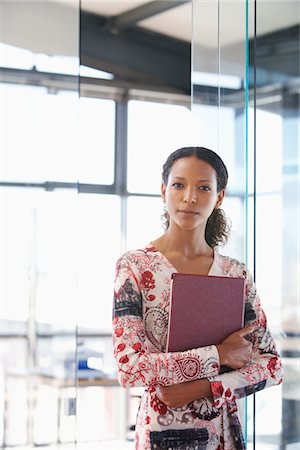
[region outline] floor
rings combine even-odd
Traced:
[[[62,444],[58,445],[58,444],[40,447],[25,446],[19,447],[6,447],[5,450],[37,450],[42,448],[46,450],[106,450],[134,450],[134,446],[133,442],[121,441],[100,441],[98,442],[88,442],[73,444],[75,443],[66,444]]]
[[[98,441],[100,442],[80,443],[76,445],[74,443],[70,444],[64,444],[49,446],[42,447],[46,450],[110,450],[134,450],[134,446],[133,442],[119,441]],[[277,445],[264,443],[256,443],[256,450],[279,450]],[[296,443],[294,444],[290,444],[286,446],[285,450],[300,450],[300,443]],[[37,450],[41,447],[27,447],[22,446],[22,450]],[[14,450],[21,449],[21,447],[6,447],[6,450]],[[251,450],[251,448],[248,449]]]

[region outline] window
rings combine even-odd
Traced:
[[[168,155],[173,151],[180,147],[192,145],[199,145],[199,135],[193,125],[192,115],[187,107],[175,105],[132,100],[128,105],[128,192],[133,193],[160,194],[161,177],[160,170]]]
[[[78,94],[74,92],[66,92],[60,91],[56,96],[49,93],[46,88],[18,85],[0,84],[0,111],[1,121],[0,125],[1,137],[0,156],[1,160],[0,171],[0,179],[7,181],[38,182],[54,181],[76,182],[78,178],[77,160],[78,156],[78,133],[79,117]]]
[[[106,100],[98,98],[94,98],[80,97],[80,145],[79,168],[79,180],[81,183],[98,184],[106,184],[111,185],[114,181],[114,174],[115,126],[115,102],[111,100]]]

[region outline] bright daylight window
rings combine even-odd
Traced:
[[[156,103],[131,100],[128,106],[128,192],[134,193],[160,194],[161,176],[161,172],[163,164],[170,153],[178,148],[185,146],[199,145],[199,136],[196,129],[193,125],[193,117],[187,107],[169,104]]]
[[[163,203],[160,197],[155,197],[129,196],[127,203],[127,234],[126,245],[127,249],[142,248],[151,241],[163,234],[162,222],[160,218],[163,212]]]
[[[117,260],[120,255],[121,247],[120,199],[118,196],[110,195],[80,194],[78,200],[78,224],[77,228],[80,239],[78,239],[78,256],[77,261],[79,274],[78,283],[78,326],[84,328],[92,328],[102,332],[111,332],[112,301],[115,270],[115,265]]]
[[[78,152],[78,135],[73,131],[78,129],[79,119],[78,94],[73,92],[61,92],[57,95],[50,95],[45,88],[18,85],[0,84],[0,91],[1,103],[0,107],[1,123],[1,156],[0,179],[12,181],[42,182],[46,181],[56,181],[77,182],[77,165],[76,160]]]
[[[79,180],[81,183],[104,184],[112,185],[114,181],[114,165],[115,129],[115,102],[111,100],[97,99],[94,98],[80,97],[80,144],[79,167]]]

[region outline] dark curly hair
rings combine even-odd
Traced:
[[[228,171],[222,159],[213,151],[204,147],[183,147],[170,154],[163,166],[162,179],[165,185],[167,185],[170,172],[175,161],[182,158],[194,156],[197,158],[206,162],[214,168],[217,178],[217,191],[219,192],[226,188],[228,180]],[[205,237],[206,241],[211,248],[215,247],[218,245],[225,245],[228,241],[230,230],[230,226],[223,210],[219,208],[215,208],[212,213],[207,222],[205,232]],[[166,211],[162,216],[164,229],[167,230],[169,226],[169,217]]]

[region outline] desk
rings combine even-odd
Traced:
[[[10,400],[9,387],[9,380],[14,379],[19,379],[25,381],[26,385],[27,419],[27,444],[34,446],[34,429],[35,413],[37,404],[38,390],[40,386],[44,385],[55,388],[57,392],[57,443],[60,443],[61,419],[62,403],[63,399],[67,399],[66,410],[66,415],[76,415],[76,388],[80,389],[90,387],[99,387],[104,388],[115,387],[119,387],[118,379],[114,378],[91,376],[86,376],[82,377],[79,370],[77,378],[70,376],[63,376],[47,371],[39,369],[27,370],[24,369],[20,370],[15,370],[7,371],[5,375],[5,385],[3,437],[3,444],[4,448],[10,444],[7,442],[8,420],[9,404]],[[75,392],[70,397],[65,395],[64,390],[74,388]],[[126,428],[126,423],[121,423],[120,430],[124,425],[124,431]],[[126,420],[126,411],[124,406],[124,416]]]

